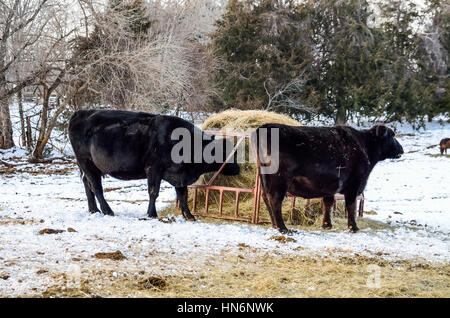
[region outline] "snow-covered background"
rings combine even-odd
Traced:
[[[438,144],[441,139],[450,136],[450,124],[441,125],[436,122],[428,123],[426,130],[414,131],[407,124],[397,127],[399,134],[407,134],[398,139],[406,151],[400,160],[386,160],[378,164],[371,175],[365,193],[366,201],[365,210],[377,212],[363,217],[389,222],[392,226],[381,229],[366,228],[355,234],[340,230],[302,230],[292,235],[293,242],[282,244],[270,238],[279,232],[261,226],[239,223],[223,222],[219,224],[202,221],[188,222],[177,216],[175,222],[163,222],[156,220],[144,220],[148,199],[146,180],[125,182],[106,177],[103,182],[106,198],[117,216],[112,217],[88,213],[84,189],[76,166],[61,161],[50,164],[27,164],[25,150],[18,148],[0,152],[0,159],[17,165],[12,173],[0,174],[0,296],[13,296],[44,291],[54,280],[54,274],[72,271],[75,267],[83,269],[95,266],[99,262],[91,256],[98,252],[111,252],[119,250],[127,257],[126,261],[110,265],[119,272],[121,267],[137,267],[156,274],[174,274],[194,271],[204,262],[219,262],[222,251],[236,251],[242,243],[252,248],[278,255],[352,255],[356,253],[371,256],[375,255],[388,259],[405,259],[438,263],[450,263],[450,174],[450,157],[433,155],[439,154],[439,147],[428,147]],[[156,207],[160,210],[174,199],[175,192],[167,183],[163,183]],[[39,231],[45,228],[67,230],[60,234],[40,235]],[[67,232],[68,227],[73,228],[77,232]]]

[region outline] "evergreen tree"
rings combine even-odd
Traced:
[[[429,121],[437,114],[445,114],[449,115],[450,111],[450,3],[436,0],[429,0],[427,14],[431,15],[431,22],[427,27],[422,37],[422,48],[426,57],[423,62],[426,73],[426,78],[428,85],[428,96],[430,104],[428,114]]]
[[[267,108],[270,96],[282,86],[286,85],[299,75],[306,64],[308,59],[307,48],[304,41],[304,35],[301,31],[300,15],[295,4],[291,1],[264,0],[257,2],[250,0],[230,0],[222,17],[216,24],[217,30],[212,36],[212,43],[216,57],[223,61],[221,69],[214,75],[222,94],[222,100],[217,103],[216,107],[232,107],[246,109],[260,109]],[[289,98],[289,93],[283,98]]]
[[[284,102],[277,102],[275,110],[300,113],[313,109],[316,114],[334,119],[337,124],[345,124],[349,118],[368,117],[386,122],[406,120],[412,123],[421,125],[425,116],[448,112],[449,105],[448,88],[448,69],[449,21],[448,8],[434,0],[430,0],[434,5],[433,25],[440,30],[438,42],[441,47],[441,61],[446,61],[445,70],[433,68],[429,52],[417,27],[421,22],[422,17],[412,1],[388,0],[380,3],[375,14],[373,10],[374,6],[366,0],[306,0],[299,4],[289,1],[260,0],[230,0],[223,17],[218,21],[212,44],[217,57],[223,61],[223,67],[214,75],[222,94],[220,106],[256,109],[270,106],[275,98],[280,97]]]
[[[367,91],[368,84],[376,80],[377,65],[375,61],[374,50],[379,39],[378,33],[367,25],[372,15],[367,1],[353,0],[346,1],[334,0],[324,0],[314,1],[305,1],[302,9],[309,18],[308,32],[311,36],[314,58],[305,91],[305,98],[309,104],[314,105],[320,114],[334,118],[337,124],[344,124],[350,115],[360,111],[366,112],[379,106],[371,91]]]
[[[383,61],[381,67],[382,75],[382,79],[386,87],[379,98],[384,102],[383,109],[386,121],[401,121],[404,117],[408,122],[421,124],[428,111],[429,105],[427,90],[426,75],[423,63],[424,52],[421,48],[421,40],[419,35],[413,28],[413,23],[418,23],[419,13],[414,3],[410,1],[391,0],[380,6],[385,21],[381,26],[383,33],[383,40],[380,44],[378,54],[382,57]]]

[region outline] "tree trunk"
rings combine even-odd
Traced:
[[[12,124],[10,116],[9,103],[7,96],[4,95],[2,91],[3,90],[0,86],[0,149],[8,149],[14,147],[13,134]]]
[[[17,94],[18,106],[20,120],[21,126],[21,146],[24,147],[26,146],[26,139],[25,122],[23,110],[22,91],[23,90],[19,90]]]
[[[26,118],[26,145],[29,150],[31,150],[33,146],[32,136],[31,123],[30,118],[28,115]]]
[[[50,94],[48,89],[44,84],[43,103],[41,115],[41,119],[38,137],[35,149],[33,153],[33,158],[36,159],[43,159],[43,152],[46,142],[44,144],[44,138],[47,128],[48,115]]]
[[[338,107],[337,110],[336,114],[335,123],[337,125],[346,125],[347,123],[346,111],[345,110],[343,107]]]

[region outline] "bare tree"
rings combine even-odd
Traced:
[[[159,0],[139,1],[65,0],[61,1],[43,0],[11,0],[0,2],[0,21],[2,38],[0,56],[0,148],[13,147],[12,130],[9,109],[10,98],[17,93],[19,100],[23,88],[30,86],[41,95],[34,112],[40,118],[34,128],[36,139],[31,151],[35,160],[41,159],[60,115],[66,110],[93,106],[162,112],[170,108],[189,111],[200,110],[208,104],[208,98],[216,93],[208,80],[215,63],[206,46],[215,21],[221,12],[223,5],[220,1],[208,0],[166,1]],[[20,105],[19,113],[21,124],[22,143],[31,143],[30,121]],[[51,103],[53,95],[62,102],[55,104]]]
[[[10,98],[26,86],[34,82],[36,77],[47,71],[41,67],[32,70],[25,76],[18,79],[11,79],[11,71],[24,52],[37,43],[41,35],[41,32],[48,20],[40,17],[41,14],[48,5],[49,0],[32,1],[34,0],[11,0],[9,1],[0,1],[0,87],[0,149],[6,149],[14,146],[12,134],[12,126],[10,117],[9,102]],[[19,33],[23,33],[22,42],[14,47],[11,46],[11,39]]]
[[[79,61],[79,52],[73,49],[73,41],[79,31],[88,28],[86,19],[80,18],[72,10],[69,14],[65,9],[68,5],[82,5],[79,1],[68,0],[60,1],[51,8],[49,8],[47,13],[52,17],[48,23],[44,33],[41,38],[40,44],[34,51],[34,60],[41,65],[43,65],[47,71],[40,76],[35,84],[42,89],[43,95],[41,108],[39,112],[39,126],[36,133],[37,137],[32,154],[34,160],[42,160],[44,155],[44,150],[50,139],[53,130],[61,113],[70,105],[74,97],[86,88],[91,77],[84,78],[84,81],[78,81],[78,76],[74,71],[78,65]],[[52,98],[59,101],[55,103],[50,102]]]
[[[283,107],[286,112],[290,110],[295,110],[300,111],[311,114],[314,113],[314,109],[304,104],[300,95],[303,91],[304,86],[305,82],[304,76],[305,70],[300,75],[294,78],[287,83],[283,83],[275,86],[275,88],[272,93],[269,90],[266,83],[268,80],[264,81],[263,85],[265,90],[268,97],[268,101],[265,110],[272,111]]]
[[[85,100],[90,100],[95,104],[100,104],[114,108],[121,108],[159,112],[169,108],[192,110],[206,104],[208,95],[213,94],[213,90],[209,87],[207,78],[214,64],[209,53],[204,44],[208,42],[208,33],[212,30],[214,21],[220,14],[220,7],[212,0],[201,0],[178,2],[165,2],[154,0],[142,4],[139,18],[149,22],[148,29],[137,37],[134,25],[141,25],[143,21],[136,21],[135,9],[132,5],[137,1],[123,1],[115,6],[115,10],[105,8],[100,12],[88,1],[84,1],[95,20],[95,30],[90,36],[80,39],[80,47],[84,48],[83,57],[90,66],[90,70],[97,69],[98,78],[93,80],[85,92]]]

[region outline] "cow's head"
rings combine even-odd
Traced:
[[[228,157],[232,151],[234,147],[234,143],[230,140],[226,138],[217,138],[213,135],[209,136],[207,140],[204,140],[203,159],[205,163],[208,163],[206,171],[210,172],[213,171],[217,171],[221,167],[223,163]],[[224,175],[230,176],[239,174],[240,170],[236,160],[237,156],[236,151],[233,156],[229,161],[224,167],[221,172]]]
[[[402,147],[395,137],[394,138],[395,134],[393,130],[383,125],[376,125],[369,130],[369,133],[373,141],[372,145],[373,149],[370,149],[373,154],[377,160],[392,159],[396,159],[401,157],[404,152]]]

